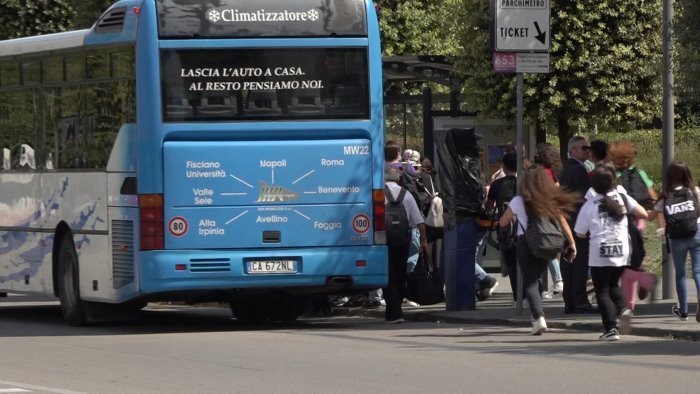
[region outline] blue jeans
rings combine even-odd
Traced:
[[[415,268],[419,257],[420,245],[420,234],[417,228],[413,228],[411,231],[411,243],[409,247],[409,256],[407,260],[407,273],[411,273]]]
[[[560,269],[559,261],[556,257],[550,261],[549,266],[549,270],[553,280],[555,283],[562,280],[562,277]]]
[[[670,247],[675,269],[676,288],[677,292],[679,307],[681,311],[688,312],[688,306],[686,280],[686,256],[690,253],[691,267],[692,273],[698,294],[700,295],[700,241],[693,237],[682,239],[670,239]]]
[[[475,275],[477,282],[483,281],[483,280],[487,278],[488,275],[487,274],[484,270],[479,264],[475,264]]]

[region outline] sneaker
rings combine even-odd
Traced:
[[[605,341],[616,341],[620,339],[619,333],[617,329],[616,328],[612,328],[600,336],[599,339]]]
[[[630,333],[631,329],[631,322],[633,314],[632,310],[628,309],[630,308],[625,308],[621,314],[620,317],[620,325],[619,332],[624,335],[626,335]]]
[[[346,306],[346,305],[350,300],[350,298],[346,296],[341,296],[332,301],[333,306],[340,307]]]
[[[386,320],[385,324],[400,324],[405,322],[406,321],[402,318],[397,318],[399,319],[390,320]]]
[[[493,293],[496,288],[500,283],[494,278],[489,276],[479,283],[479,290],[477,290],[476,295],[478,301],[483,301],[488,299]]]
[[[404,298],[403,303],[404,304],[408,306],[417,307],[418,307],[421,305],[417,303],[408,299]]]
[[[672,308],[672,313],[676,315],[681,321],[686,321],[688,320],[688,316],[687,311],[681,311],[679,306],[678,305],[674,305]]]
[[[367,300],[362,306],[362,308],[370,309],[371,308],[377,308],[383,304],[380,303],[384,300],[374,299],[370,299],[372,300]]]
[[[552,293],[550,292],[544,292],[541,294],[541,298],[544,300],[549,300],[553,298]]]
[[[552,293],[554,294],[558,294],[563,292],[563,281],[560,280],[555,282],[552,288]]]
[[[545,320],[544,317],[540,317],[534,321],[532,325],[531,333],[529,334],[534,335],[542,335],[547,329],[547,325]]]

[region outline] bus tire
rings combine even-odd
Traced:
[[[306,299],[283,294],[278,294],[269,298],[266,310],[267,318],[272,321],[294,321],[303,313],[306,305]]]
[[[86,303],[80,298],[78,258],[73,242],[69,235],[62,238],[59,251],[58,270],[59,287],[58,292],[62,314],[69,324],[75,326],[81,326],[87,324],[87,316]]]
[[[244,323],[259,323],[266,320],[265,305],[261,302],[252,298],[242,299],[243,300],[230,301],[229,304],[232,312],[237,321]]]

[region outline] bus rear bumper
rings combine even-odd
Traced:
[[[139,267],[140,288],[142,295],[207,290],[219,290],[281,288],[341,288],[345,290],[364,289],[374,289],[386,286],[388,265],[387,248],[383,246],[363,247],[323,247],[308,249],[278,249],[247,251],[243,252],[232,250],[188,250],[143,252]],[[296,273],[250,273],[246,261],[269,261],[272,260],[295,260]]]

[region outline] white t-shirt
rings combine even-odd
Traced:
[[[587,200],[597,197],[598,195],[591,186],[588,190],[584,196],[584,199]],[[627,191],[626,190],[623,186],[619,185],[618,184],[617,189],[618,193],[627,195]]]
[[[402,201],[402,204],[407,213],[410,228],[416,228],[418,224],[424,223],[423,217],[412,195],[407,191],[406,192]],[[386,182],[386,185],[389,189],[394,199],[398,198],[401,188],[397,183],[393,182]]]
[[[523,198],[520,196],[515,196],[508,205],[513,213],[517,218],[518,221],[517,236],[524,235],[524,230],[527,230],[528,224],[528,217],[526,212]]]
[[[663,214],[664,210],[664,199],[659,199],[654,207],[655,211]],[[700,218],[699,216],[697,220],[698,226],[698,230],[697,230],[694,238],[696,239],[700,239]],[[696,196],[700,196],[700,188],[696,187],[695,186],[695,190]],[[682,186],[679,186],[674,190],[678,190],[682,188]]]
[[[574,230],[578,234],[590,233],[589,252],[589,266],[596,267],[614,266],[619,267],[628,265],[628,261],[630,254],[629,238],[627,225],[628,221],[625,215],[619,223],[610,217],[604,207],[604,196],[599,195],[586,201],[579,212]],[[634,210],[639,204],[631,197],[627,195],[627,206],[625,207],[619,192],[615,190],[608,193],[619,205],[623,207],[623,212]]]

